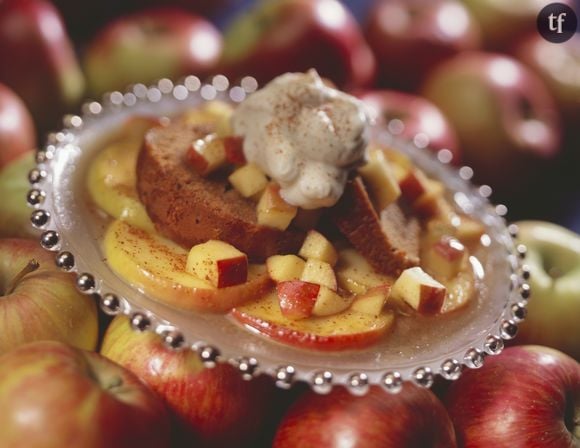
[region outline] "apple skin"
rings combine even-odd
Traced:
[[[120,316],[114,319],[106,331],[100,353],[136,374],[162,398],[177,424],[180,440],[188,442],[191,447],[201,443],[205,446],[250,446],[259,434],[270,410],[269,397],[274,386],[264,378],[258,378],[248,382],[230,364],[219,364],[211,369],[205,368],[195,353],[190,350],[172,351],[164,346],[159,336],[150,332],[139,333],[132,330],[126,317]]]
[[[537,33],[537,16],[544,6],[555,2],[551,0],[522,0],[515,2],[491,0],[463,0],[463,2],[480,25],[485,49],[496,51],[504,51],[525,34]],[[575,0],[559,0],[558,3],[562,3],[574,8]]]
[[[370,107],[378,125],[384,125],[394,119],[399,119],[404,126],[400,136],[406,139],[412,140],[419,134],[423,134],[428,142],[427,147],[435,152],[445,148],[452,153],[452,163],[459,164],[461,160],[461,151],[455,131],[449,121],[435,105],[422,97],[407,93],[391,90],[369,90],[358,92],[357,96]]]
[[[124,447],[159,448],[169,447],[169,419],[161,401],[134,375],[96,353],[79,350],[57,341],[41,341],[24,345],[0,357],[1,368],[0,373],[0,446],[45,448],[75,446],[86,448]]]
[[[517,346],[508,348],[500,355],[488,358],[481,369],[467,371],[449,387],[444,400],[456,430],[458,445],[473,448],[483,447],[512,448],[577,448],[580,437],[580,364],[561,352],[543,346]]]
[[[12,348],[27,342],[48,339],[62,341],[83,349],[92,350],[96,348],[98,333],[96,305],[91,298],[78,292],[72,274],[62,272],[55,266],[53,256],[39,246],[37,241],[22,239],[0,239],[0,323],[3,335],[0,339],[0,354],[7,352]],[[39,262],[39,268],[23,277],[18,281],[12,293],[8,293],[7,288],[27,264],[33,259]]]
[[[453,426],[442,404],[432,392],[406,382],[400,393],[392,395],[377,386],[372,386],[370,391],[362,397],[355,397],[342,387],[336,387],[327,395],[320,395],[312,391],[307,392],[298,399],[283,418],[279,426],[273,442],[273,448],[324,447],[344,447],[348,439],[348,446],[371,448],[442,447],[451,448],[456,446]]]
[[[479,25],[461,2],[456,0],[437,0],[433,1],[417,0],[388,0],[374,3],[368,13],[368,18],[365,30],[365,36],[375,55],[379,72],[378,79],[381,86],[409,91],[415,91],[420,85],[426,74],[440,62],[463,51],[480,49],[481,42]]]
[[[529,69],[511,57],[493,53],[465,52],[440,64],[428,77],[422,91],[424,96],[438,106],[454,127],[458,135],[465,162],[475,170],[475,182],[488,183],[497,191],[514,193],[523,190],[533,177],[546,168],[546,162],[553,161],[560,151],[561,123],[555,102],[543,82]]]
[[[568,128],[572,128],[571,131],[578,133],[577,124],[580,120],[580,78],[576,75],[580,70],[580,35],[576,34],[569,40],[563,43],[555,44],[544,39],[537,33],[532,33],[519,42],[512,51],[515,57],[533,70],[545,83],[553,95],[556,101]]]
[[[84,78],[76,58],[74,50],[57,9],[47,0],[6,0],[0,3],[0,60],[4,61],[0,66],[0,81],[15,91],[24,101],[35,120],[37,131],[41,134],[59,124],[59,119],[64,113],[71,112],[79,103],[84,93]]]
[[[30,224],[30,220],[31,210],[23,199],[30,188],[27,176],[28,172],[36,166],[34,152],[29,151],[19,155],[17,159],[13,160],[0,169],[0,197],[4,198],[0,215],[0,238],[16,237],[23,238],[29,238],[36,237],[38,233]]]
[[[349,89],[368,86],[374,81],[376,66],[372,53],[364,39],[357,23],[346,7],[336,0],[283,0],[275,2],[265,2],[237,20],[225,32],[224,51],[219,71],[235,80],[247,75],[253,76],[262,84],[285,72],[300,72],[314,67],[321,76],[330,79],[340,88]]]
[[[580,235],[559,225],[542,221],[521,221],[516,223],[518,227],[518,241],[526,245],[527,253],[526,263],[530,269],[531,298],[529,300],[527,317],[520,327],[516,343],[545,345],[560,350],[580,361],[580,328],[577,321],[580,314]]]
[[[36,146],[36,133],[33,120],[23,101],[8,87],[0,83],[0,170],[14,160],[18,158],[23,154],[34,150]]]
[[[99,95],[108,91],[125,89],[127,85],[139,82],[148,84],[165,77],[173,79],[186,75],[193,74],[204,77],[215,71],[215,67],[221,54],[222,40],[220,32],[208,21],[202,17],[177,8],[159,7],[139,11],[119,18],[111,22],[93,37],[87,48],[83,61],[90,94]]]

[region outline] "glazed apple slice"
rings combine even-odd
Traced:
[[[369,289],[394,282],[392,277],[377,273],[363,256],[354,249],[345,249],[339,252],[338,262],[335,269],[339,287],[357,295],[365,294]]]
[[[456,276],[449,280],[443,280],[442,282],[445,286],[447,291],[445,297],[440,313],[448,313],[462,308],[472,301],[476,294],[476,283],[474,271],[470,263],[467,263],[468,267],[460,271]]]
[[[95,204],[112,217],[124,220],[140,228],[152,231],[154,227],[144,207],[139,200],[136,188],[136,169],[138,153],[141,147],[141,141],[145,130],[160,123],[148,117],[134,117],[122,126],[115,141],[109,144],[97,154],[89,168],[87,175],[87,188],[90,195]]]
[[[261,299],[236,308],[231,311],[231,316],[236,320],[253,331],[276,341],[298,347],[326,351],[335,351],[365,348],[377,342],[392,326],[394,322],[394,316],[391,312],[385,311],[378,316],[348,310],[339,314],[325,317],[313,317],[306,319],[294,321],[285,317],[280,310],[276,293],[270,293]]]
[[[111,269],[131,285],[164,302],[182,309],[212,312],[226,312],[234,307],[263,295],[273,286],[267,273],[264,265],[248,265],[248,282],[218,289],[206,281],[186,272],[188,252],[173,242],[162,237],[135,227],[124,221],[116,220],[107,229],[103,243],[104,254]]]
[[[231,116],[233,112],[233,107],[227,103],[220,101],[208,101],[202,106],[186,111],[183,116],[183,119],[186,123],[198,125],[208,124],[214,126],[216,134],[220,137],[230,136],[232,133],[230,122]]]

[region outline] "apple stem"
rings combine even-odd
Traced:
[[[14,291],[16,287],[23,278],[30,273],[36,271],[40,266],[39,262],[35,259],[30,259],[21,271],[12,279],[8,285],[5,295],[9,295]]]

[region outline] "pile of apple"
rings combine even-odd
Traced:
[[[547,43],[534,29],[540,6],[537,1],[499,2],[488,0],[387,0],[374,2],[361,23],[337,0],[285,0],[265,2],[231,24],[225,36],[201,14],[225,8],[229,1],[170,0],[81,2],[60,0],[3,0],[0,4],[0,165],[0,383],[0,447],[81,447],[249,446],[304,447],[343,446],[388,447],[574,447],[580,443],[580,236],[555,224],[539,221],[519,222],[519,240],[527,246],[532,289],[527,318],[515,343],[542,344],[509,347],[500,355],[488,358],[481,369],[466,371],[452,384],[440,383],[433,392],[408,383],[395,395],[374,386],[364,397],[354,397],[341,387],[321,396],[296,383],[290,391],[278,390],[267,376],[245,382],[233,366],[219,363],[210,369],[194,351],[169,349],[154,333],[134,331],[126,317],[106,317],[90,297],[77,292],[73,278],[55,268],[53,260],[35,241],[24,198],[28,187],[26,174],[34,166],[34,150],[47,131],[58,128],[63,113],[77,113],[81,101],[136,82],[149,83],[163,77],[176,79],[192,72],[202,78],[221,72],[235,79],[250,73],[262,83],[285,71],[302,71],[313,67],[340,87],[357,93],[376,110],[376,118],[393,132],[440,153],[438,157],[475,167],[477,182],[486,182],[507,199],[517,190],[525,190],[509,206],[523,211],[518,217],[538,216],[519,204],[554,201],[546,191],[578,188],[577,182],[554,174],[554,167],[578,166],[578,156],[569,150],[578,140],[577,123],[580,116],[580,36],[558,45]],[[272,259],[270,269],[280,271],[293,266]],[[539,190],[548,200],[529,193]]]

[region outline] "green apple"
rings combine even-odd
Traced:
[[[2,210],[0,214],[0,237],[32,237],[36,234],[30,223],[30,218],[31,210],[27,205],[25,200],[27,191],[31,188],[27,178],[27,173],[35,166],[34,153],[31,151],[21,155],[7,165],[0,169],[0,195],[3,199]]]
[[[21,346],[0,357],[0,446],[8,448],[26,447],[43,448],[69,447],[88,448],[164,448],[169,446],[169,423],[167,413],[161,401],[133,374],[96,353],[80,350],[56,341],[40,341]]]
[[[577,322],[580,315],[580,235],[558,225],[541,221],[523,221],[516,223],[519,229],[518,240],[528,248],[526,262],[530,269],[531,298],[529,300],[527,317],[520,327],[517,342],[544,345],[558,349],[580,360],[580,327]]]
[[[218,364],[211,369],[205,368],[197,354],[190,350],[173,350],[166,347],[159,336],[151,332],[137,332],[132,329],[127,318],[119,315],[112,321],[105,334],[100,353],[136,374],[163,399],[178,424],[180,438],[188,441],[189,446],[239,446],[251,445],[260,434],[270,410],[269,399],[273,391],[273,384],[262,377],[248,382],[230,364]]]
[[[77,291],[73,275],[62,272],[55,266],[53,256],[42,248],[36,241],[24,239],[0,239],[0,355],[19,345],[29,342],[48,339],[62,341],[83,349],[94,350],[98,340],[97,311],[96,306],[91,297],[83,295]]]

